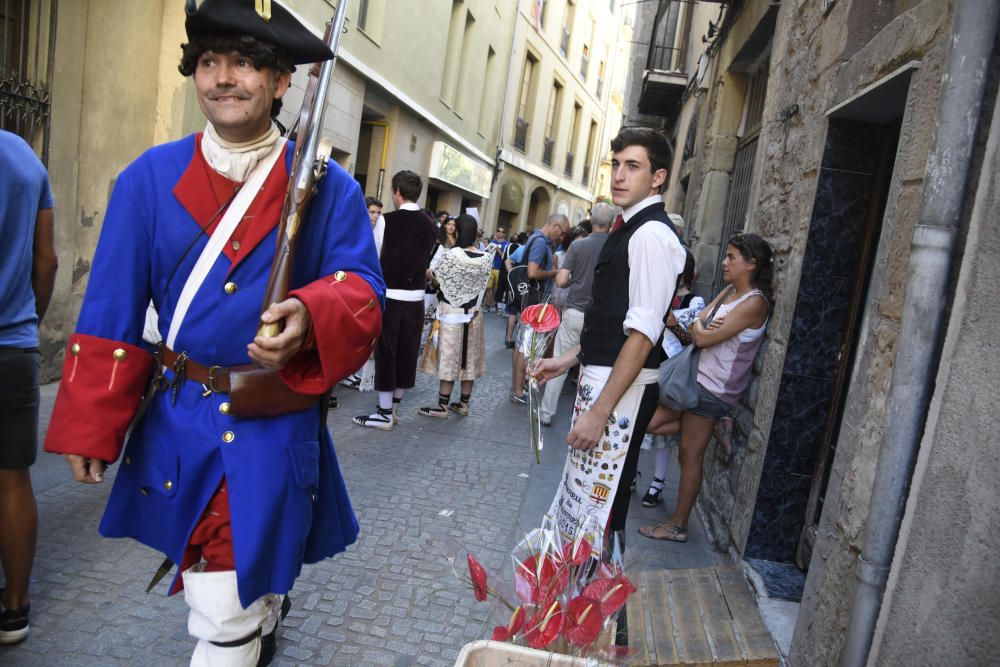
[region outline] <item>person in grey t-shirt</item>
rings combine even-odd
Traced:
[[[571,244],[557,273],[555,280],[557,286],[569,289],[561,323],[554,340],[554,355],[557,357],[579,344],[585,315],[592,302],[592,290],[595,267],[601,250],[608,237],[609,228],[618,212],[617,207],[604,203],[598,203],[593,208],[591,215],[592,234]],[[542,426],[550,426],[557,409],[558,399],[565,381],[566,373],[547,382],[540,408]]]

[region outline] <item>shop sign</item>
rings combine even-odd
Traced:
[[[441,141],[435,141],[432,148],[429,175],[430,177],[449,184],[484,199],[489,199],[492,172],[489,168],[469,158],[453,147]]]

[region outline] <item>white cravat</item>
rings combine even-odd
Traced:
[[[269,131],[257,139],[242,143],[234,143],[221,138],[211,123],[207,123],[201,142],[202,154],[210,166],[216,171],[230,180],[242,183],[260,159],[266,155],[281,135],[273,121]]]

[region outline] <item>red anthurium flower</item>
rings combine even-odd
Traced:
[[[529,646],[536,649],[544,648],[558,637],[564,626],[564,613],[558,601],[554,601],[549,605],[542,608],[528,621],[524,636]]]
[[[569,581],[569,573],[567,567],[548,555],[532,555],[522,563],[516,564],[514,574],[515,591],[521,599],[531,603],[544,604],[552,600],[564,591]]]
[[[580,566],[590,557],[592,549],[589,541],[585,539],[568,541],[563,547],[562,552],[562,557],[565,563],[574,566]]]
[[[483,567],[473,555],[467,553],[467,558],[470,576],[473,586],[474,594],[476,601],[485,601],[487,598],[487,576]]]
[[[493,641],[507,641],[513,638],[520,630],[524,624],[526,613],[523,607],[517,607],[512,614],[511,618],[506,626],[496,626],[491,637]]]
[[[600,604],[599,600],[580,595],[569,602],[565,620],[564,635],[569,642],[575,646],[581,647],[589,644],[595,640],[600,633],[602,626],[602,618],[600,612]]]
[[[616,577],[599,579],[586,586],[581,594],[598,600],[600,604],[600,610],[602,617],[607,617],[621,609],[630,594],[636,591],[636,587],[621,573]]]
[[[521,316],[522,322],[536,331],[543,333],[553,331],[558,328],[560,321],[560,317],[557,308],[548,304],[536,304],[523,309]]]

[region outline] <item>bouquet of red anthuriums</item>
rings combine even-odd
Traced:
[[[519,349],[525,355],[527,369],[533,369],[536,363],[544,357],[548,344],[560,324],[560,317],[557,308],[547,303],[525,307],[521,314],[521,338],[519,342]],[[541,404],[540,390],[536,379],[528,372],[528,404],[531,447],[536,459],[536,463],[540,463],[540,452],[543,447],[540,410]]]
[[[478,601],[485,601],[491,595],[503,604],[509,614],[505,624],[494,627],[491,639],[569,654],[623,662],[627,657],[627,649],[614,646],[614,622],[629,597],[636,589],[624,572],[620,547],[614,544],[607,548],[597,548],[583,536],[587,531],[580,530],[579,537],[563,542],[548,516],[542,527],[527,535],[511,554],[513,569],[513,589],[517,599],[516,605],[506,600],[489,584],[486,570],[472,554],[467,554],[468,580]],[[598,543],[603,546],[603,536]]]

